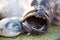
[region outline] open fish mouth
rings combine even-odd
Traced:
[[[38,10],[33,10],[29,12],[22,18],[24,18],[23,23],[24,27],[27,31],[28,32],[34,34],[38,34],[47,32],[48,27],[48,23],[49,19],[48,21],[48,16],[45,12],[45,14],[41,13],[43,14],[38,13]]]

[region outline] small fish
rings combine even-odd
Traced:
[[[12,17],[10,18],[5,18],[0,21],[0,30],[1,28],[0,33],[1,36],[9,37],[13,37],[19,35],[22,31],[23,27],[22,29],[22,23],[19,19],[18,17]]]

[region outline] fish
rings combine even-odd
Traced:
[[[0,21],[0,35],[6,37],[13,37],[17,36],[22,32],[23,28],[22,26],[23,26],[21,21],[20,21],[18,17],[12,17],[8,18],[5,18]]]
[[[52,4],[56,2],[53,1],[52,3],[52,0],[33,0],[31,4],[32,8],[33,7],[35,8],[33,10],[29,11],[21,18],[23,18],[22,21],[24,22],[22,22],[25,29],[25,31],[26,29],[28,33],[31,34],[43,34],[47,32],[48,31],[48,27],[51,25],[53,18],[52,14],[53,16],[54,13],[53,12],[55,4]],[[37,4],[36,5],[36,3],[37,3]],[[53,5],[53,6],[52,7],[52,5]]]

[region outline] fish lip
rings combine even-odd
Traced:
[[[33,16],[45,19],[47,19],[47,17],[45,16],[41,16],[38,14],[38,10],[33,10],[29,11],[26,15],[21,18],[23,18],[22,22],[23,21],[29,17]]]

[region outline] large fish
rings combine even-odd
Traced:
[[[51,0],[33,0],[31,4],[32,5],[30,6],[35,8],[33,10],[29,11],[24,15],[22,20],[23,22],[24,27],[27,31],[28,33],[33,34],[39,34],[47,32],[47,30],[49,26],[50,25],[51,25],[53,18],[54,10],[53,12],[55,5],[56,2]]]

